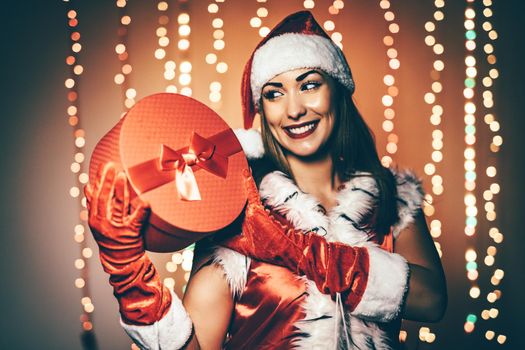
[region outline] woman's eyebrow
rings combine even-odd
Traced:
[[[299,75],[296,79],[296,81],[299,82],[305,79],[308,75],[313,74],[318,74],[320,75],[319,71],[315,70],[311,70]]]
[[[274,82],[268,82],[266,83],[265,83],[261,89],[261,90],[265,88],[264,87],[268,86],[272,86],[280,88],[284,87],[282,83]]]

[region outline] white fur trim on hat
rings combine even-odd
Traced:
[[[318,35],[294,33],[286,33],[268,40],[266,43],[256,50],[253,57],[250,80],[254,104],[257,105],[261,95],[261,91],[264,84],[277,75],[290,70],[302,68],[319,68],[340,82],[352,92],[355,88],[350,69],[340,48],[334,44],[332,40]]]
[[[259,131],[255,129],[240,129],[235,129],[233,130],[237,138],[238,139],[245,154],[248,159],[255,159],[262,158],[265,153],[261,135]]]
[[[168,313],[160,320],[150,325],[132,325],[126,324],[121,318],[120,323],[126,332],[141,349],[155,350],[160,349],[173,350],[182,348],[191,336],[193,328],[192,322],[181,301],[173,292],[171,292],[172,302]]]

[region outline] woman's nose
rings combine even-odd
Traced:
[[[287,114],[289,118],[294,119],[298,119],[300,118],[306,114],[306,109],[304,104],[300,95],[294,94],[290,94],[288,99],[287,108]]]

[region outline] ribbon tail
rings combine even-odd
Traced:
[[[198,187],[193,171],[190,166],[184,166],[182,170],[177,167],[175,179],[176,183],[177,191],[181,200],[194,201],[201,200],[201,196]]]

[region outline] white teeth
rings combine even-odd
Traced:
[[[298,128],[290,128],[288,129],[291,133],[296,134],[301,134],[306,132],[312,129],[315,125],[316,124],[312,123]]]

